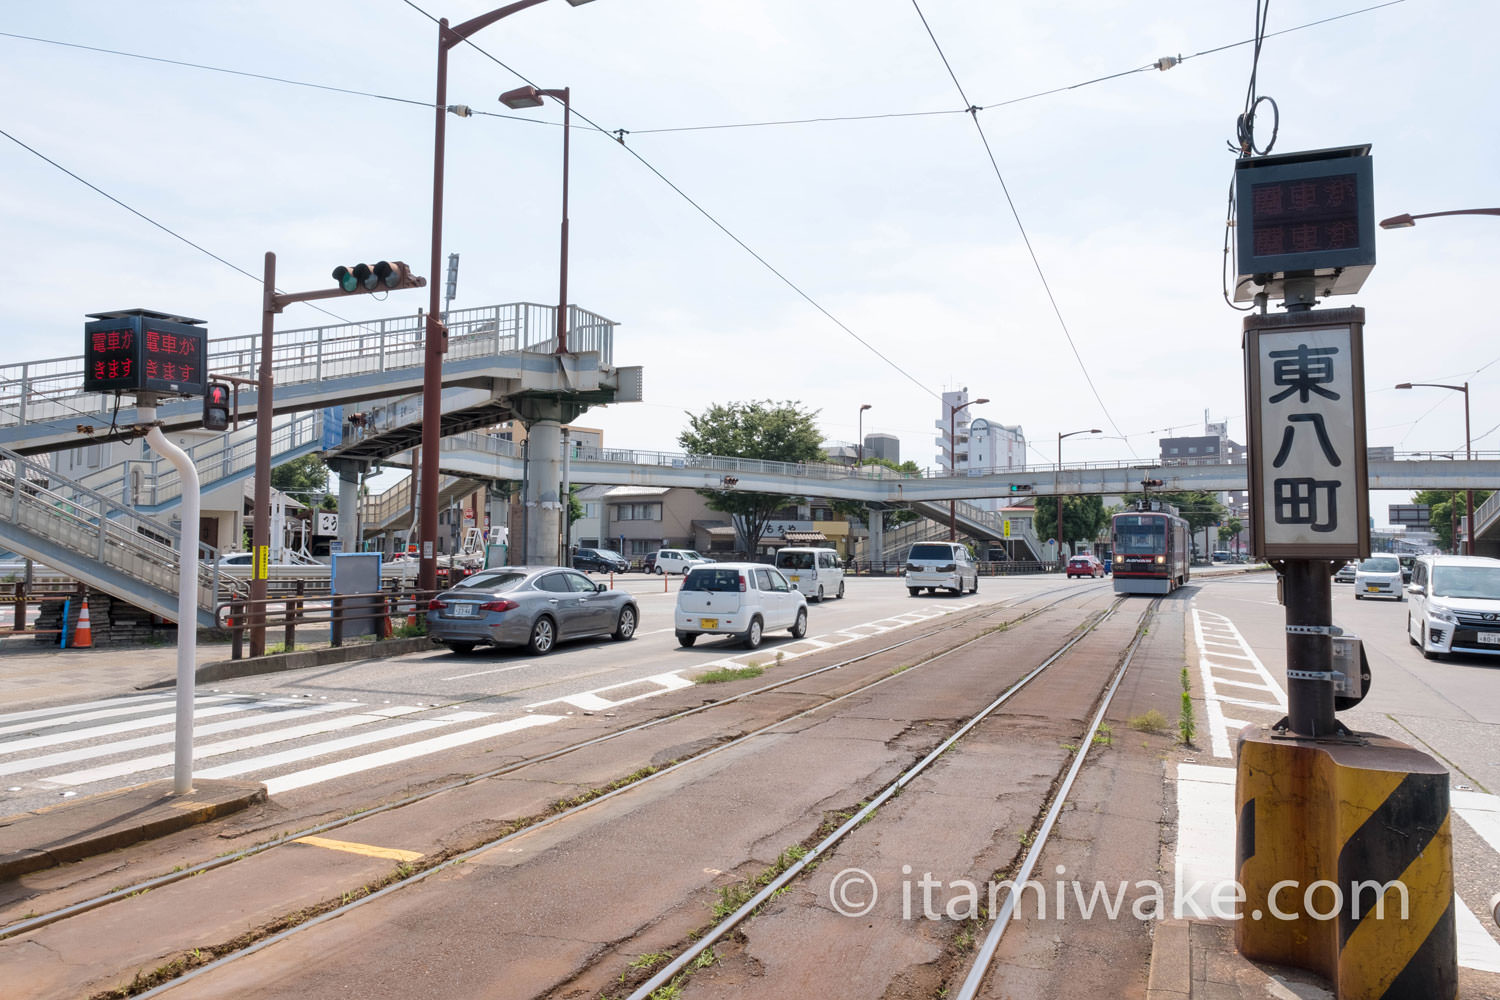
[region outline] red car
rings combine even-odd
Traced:
[[[1071,557],[1066,566],[1066,574],[1069,579],[1076,577],[1084,577],[1099,578],[1104,576],[1105,572],[1102,562],[1095,556],[1091,554],[1082,554]]]

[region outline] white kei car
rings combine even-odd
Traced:
[[[674,623],[677,639],[681,646],[692,646],[700,635],[737,635],[747,649],[756,649],[760,644],[765,631],[786,628],[795,640],[806,636],[808,621],[807,601],[776,568],[761,564],[725,562],[698,566],[689,571],[677,595]]]

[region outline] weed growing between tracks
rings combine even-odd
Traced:
[[[1180,741],[1184,746],[1193,746],[1196,730],[1188,668],[1183,667],[1181,671],[1181,682],[1183,690],[1181,696],[1181,706],[1178,725]]]
[[[757,677],[764,673],[764,668],[756,664],[743,667],[723,667],[692,677],[694,684],[707,684],[722,683]]]

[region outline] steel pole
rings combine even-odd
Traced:
[[[274,252],[266,252],[264,261],[261,356],[257,387],[256,438],[252,538],[252,567],[250,587],[250,653],[251,658],[265,655],[265,601],[267,594],[267,581],[258,574],[261,550],[269,545],[271,449],[273,410],[273,378],[272,373],[274,316],[276,311],[275,291],[276,261]]]
[[[1467,522],[1465,536],[1465,550],[1468,555],[1474,555],[1474,537],[1475,533],[1474,514],[1474,493],[1471,486],[1466,491]],[[1462,390],[1464,397],[1466,446],[1466,460],[1472,463],[1472,443],[1470,426],[1469,383],[1465,381]]]
[[[1055,497],[1057,512],[1057,524],[1056,533],[1058,549],[1058,560],[1061,565],[1063,528],[1062,507],[1062,497],[1059,492]],[[1057,475],[1060,476],[1061,464],[1061,442],[1064,436],[1059,432],[1057,447]]]
[[[421,474],[414,484],[419,487],[420,506],[418,513],[419,566],[418,589],[435,592],[437,581],[436,551],[438,474],[440,441],[441,371],[443,349],[439,324],[440,308],[438,283],[434,280],[430,282],[429,306],[425,334],[422,401]],[[435,116],[430,275],[440,274],[441,255],[448,39],[449,23],[444,17],[439,23]]]
[[[954,477],[956,468],[956,414],[958,407],[950,407],[950,445],[949,466],[950,478]],[[950,527],[949,542],[956,541],[956,504],[954,499],[950,499]]]
[[[564,108],[564,131],[562,185],[562,211],[560,253],[560,286],[557,325],[557,346],[555,354],[568,354],[567,333],[567,299],[569,239],[568,195],[570,116],[570,88],[562,88],[561,97]]]
[[[1288,717],[1291,732],[1298,737],[1318,738],[1336,735],[1333,679],[1330,673],[1332,658],[1332,638],[1327,630],[1331,621],[1331,571],[1329,562],[1322,560],[1286,560],[1284,569],[1285,621],[1289,629],[1286,639],[1288,674]],[[1322,632],[1306,634],[1291,632],[1290,627],[1318,627]],[[1329,675],[1321,678],[1297,677],[1304,673]]]

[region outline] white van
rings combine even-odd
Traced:
[[[749,649],[757,649],[766,630],[787,629],[795,640],[803,638],[807,633],[808,613],[804,595],[793,589],[778,570],[761,564],[732,562],[698,566],[690,571],[677,595],[674,622],[677,641],[684,647],[692,646],[700,635],[735,635]]]
[[[827,596],[844,598],[844,572],[841,560],[832,548],[784,547],[777,552],[775,563],[794,588],[811,601],[821,602]]]
[[[658,575],[678,573],[685,575],[695,566],[713,563],[714,560],[704,556],[693,550],[687,549],[668,549],[662,548],[655,553],[653,564],[654,572]]]
[[[1452,652],[1500,655],[1500,560],[1486,557],[1453,555],[1422,555],[1414,564],[1410,583],[1406,589],[1409,606],[1407,629],[1410,642],[1420,648],[1426,658],[1435,659]]]
[[[955,595],[960,595],[966,589],[973,593],[978,591],[978,569],[964,544],[952,542],[922,542],[913,545],[909,551],[905,569],[905,579],[910,595],[916,597],[924,587],[932,594],[940,588],[946,589]]]

